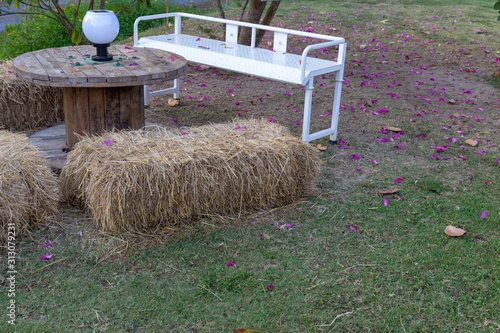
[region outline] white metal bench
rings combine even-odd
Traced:
[[[308,142],[329,135],[331,141],[336,141],[341,92],[344,68],[346,44],[343,38],[273,27],[262,25],[178,12],[173,13],[144,16],[137,18],[134,24],[134,47],[141,47],[156,48],[179,54],[191,62],[274,80],[301,85],[305,86],[304,114],[302,140]],[[336,72],[331,127],[314,133],[310,135],[312,97],[314,76]],[[182,17],[225,24],[226,30],[225,41],[205,38],[181,33],[181,21]],[[140,21],[163,18],[175,17],[174,34],[170,34],[138,38],[138,25]],[[327,41],[310,45],[305,48],[301,56],[287,53],[287,38],[289,34]],[[255,47],[257,29],[265,30],[274,32],[273,45],[273,50],[264,49]],[[336,61],[316,58],[307,55],[311,50],[328,48],[338,44],[338,52]],[[153,92],[149,92],[149,87],[145,86],[145,104],[149,105],[149,98],[162,94],[173,93],[175,98],[179,98],[179,79],[175,79],[173,88]],[[251,46],[237,44],[239,27],[248,27],[252,29]]]

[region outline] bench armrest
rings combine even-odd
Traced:
[[[321,48],[325,48],[337,45],[339,45],[339,50],[337,54],[338,54],[337,61],[338,64],[343,64],[344,62],[344,52],[342,52],[341,48],[345,47],[345,43],[342,39],[342,41],[333,41],[325,42],[317,44],[310,45],[305,48],[302,54],[301,63],[301,82],[305,83],[304,82],[305,78],[305,74],[307,59],[307,54],[312,50],[320,49]]]

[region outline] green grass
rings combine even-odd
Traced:
[[[500,56],[498,23],[489,1],[439,1],[395,1],[347,2],[299,1],[282,4],[276,22],[297,30],[313,11],[316,20],[348,37],[349,48],[338,135],[350,149],[328,144],[326,138],[315,141],[329,147],[319,154],[324,162],[317,194],[288,207],[247,216],[225,216],[178,227],[180,231],[155,240],[103,236],[92,228],[92,221],[78,208],[61,206],[61,217],[46,230],[32,231],[17,244],[17,332],[230,332],[241,327],[266,332],[441,332],[446,331],[495,332],[500,330],[500,175],[498,86],[488,82],[492,74],[500,71],[495,58]],[[161,99],[156,99],[147,113],[167,120],[177,118],[179,126],[229,120],[244,108],[250,110],[242,116],[273,117],[299,135],[302,88],[231,74],[190,69],[178,108],[163,108]],[[315,84],[315,108],[321,114],[330,107],[333,79],[328,76]],[[382,134],[381,127],[398,126],[405,132],[393,142],[376,141],[381,137],[389,138],[396,133]],[[466,229],[467,236],[454,238],[443,234],[447,224]],[[380,41],[391,51],[363,50],[359,45],[372,41],[372,49]],[[187,96],[208,96],[203,107]],[[317,117],[313,122],[318,128],[328,122],[327,117]],[[0,323],[0,331],[15,331],[5,323],[5,315]],[[273,223],[292,224],[294,228],[278,230]],[[467,146],[465,139],[478,139],[478,147]],[[413,35],[409,42],[401,42],[401,32]],[[49,262],[39,260],[42,254],[55,254]],[[434,19],[422,29],[422,21],[441,15],[442,20]],[[295,39],[289,45],[296,50],[304,46]],[[372,110],[389,109],[387,114],[373,115]],[[393,194],[379,194],[381,190],[400,189]],[[0,308],[6,309],[7,297],[1,297]],[[236,95],[233,99],[225,93],[231,87]],[[50,249],[42,246],[48,239],[54,245]],[[434,147],[448,145],[441,154]],[[210,90],[200,90],[202,81]],[[399,94],[397,100],[386,93]],[[375,100],[373,108],[365,102]],[[473,33],[474,28],[488,33]],[[359,108],[366,103],[367,113]],[[327,18],[333,11],[336,18]]]

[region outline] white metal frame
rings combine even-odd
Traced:
[[[156,47],[168,50],[168,44],[161,45],[147,40],[151,37],[138,38],[138,26],[139,22],[146,20],[174,17],[174,35],[185,36],[181,34],[181,21],[183,17],[226,24],[226,44],[237,45],[239,27],[247,27],[252,29],[251,46],[238,45],[239,48],[247,48],[255,50],[256,36],[257,29],[265,30],[274,32],[273,49],[277,54],[286,54],[287,35],[301,36],[328,41],[307,46],[302,53],[299,61],[300,65],[300,75],[297,79],[283,80],[286,82],[300,84],[305,87],[304,114],[302,140],[308,142],[329,135],[331,141],[336,141],[344,67],[346,48],[346,44],[343,38],[313,33],[292,30],[262,25],[191,14],[190,13],[171,13],[145,16],[137,18],[134,24],[134,46],[139,47]],[[332,116],[331,127],[315,133],[310,134],[313,85],[315,76],[326,74],[336,71],[334,99],[332,109]],[[307,56],[310,51],[338,45],[338,55],[336,61],[331,61],[331,65],[325,66],[317,70],[307,71],[307,63],[315,60]],[[215,57],[195,57],[189,49],[185,49],[185,55],[177,51],[171,51],[181,55],[189,61],[214,67],[225,69],[234,70],[218,63],[214,65],[210,60]],[[168,93],[173,93],[175,98],[179,98],[179,79],[175,79],[173,87],[159,91],[150,92],[149,87],[145,85],[144,104],[149,105],[149,98]],[[271,72],[265,75],[257,74],[248,69],[244,70],[235,70],[248,74],[275,80],[279,79]],[[298,57],[288,53],[289,57]]]

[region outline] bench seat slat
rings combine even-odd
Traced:
[[[165,35],[146,37],[141,38],[135,46],[140,47],[145,47],[162,49],[171,52],[181,54],[189,61],[228,70],[275,80],[285,82],[304,85],[310,77],[342,70],[342,65],[334,61],[308,57],[306,64],[306,71],[304,81],[301,81],[300,63],[301,56],[289,53],[283,54],[260,48],[251,48],[247,46],[183,34],[170,34]]]

